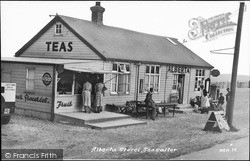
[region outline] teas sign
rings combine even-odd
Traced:
[[[52,79],[51,75],[49,73],[45,73],[42,78],[43,83],[47,86],[51,83]]]

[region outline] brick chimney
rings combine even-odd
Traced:
[[[92,22],[96,23],[97,24],[101,24],[102,26],[103,22],[103,12],[105,11],[105,7],[104,9],[101,5],[100,7],[100,2],[96,2],[96,5],[90,8],[90,9],[92,12]]]

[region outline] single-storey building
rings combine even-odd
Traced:
[[[144,100],[147,93],[150,87],[154,87],[154,93],[153,97],[156,102],[171,102],[174,95],[178,95],[178,101],[182,104],[188,104],[189,100],[199,94],[200,90],[200,85],[205,85],[208,90],[210,85],[204,81],[210,79],[210,72],[213,66],[208,63],[186,47],[175,38],[154,35],[103,25],[103,13],[105,10],[98,1],[96,5],[90,8],[92,12],[92,21],[84,20],[61,15],[57,15],[40,31],[18,51],[13,58],[1,58],[1,82],[11,82],[17,84],[16,99],[16,112],[22,114],[46,119],[53,120],[55,114],[65,112],[82,111],[82,92],[81,85],[88,79],[94,87],[98,77],[104,83],[106,88],[104,99],[104,104],[124,104],[128,101],[133,100]]]

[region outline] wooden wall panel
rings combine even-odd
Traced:
[[[2,70],[9,70],[11,74],[11,83],[16,83],[17,87],[16,88],[16,104],[17,108],[18,108],[37,111],[42,112],[51,112],[52,100],[52,82],[47,86],[43,84],[42,79],[43,74],[47,72],[48,73],[53,77],[53,66],[43,65],[34,64],[12,63],[1,63],[1,66]],[[34,68],[35,70],[35,89],[33,92],[29,92],[25,89],[26,87],[26,69],[29,68]]]
[[[95,53],[86,45],[64,26],[63,27],[63,35],[54,35],[54,26],[53,26],[45,33],[35,42],[27,49],[25,50],[23,54],[20,55],[20,57],[31,57],[52,58],[61,58],[80,59],[87,59],[100,60],[100,57]],[[70,46],[74,47],[72,51],[52,51],[52,45],[50,45],[50,49],[51,50],[47,51],[47,46],[46,42],[60,42],[59,46],[58,44],[58,50],[60,47],[61,42],[65,42],[66,50],[68,47],[68,43],[70,42],[74,43]]]

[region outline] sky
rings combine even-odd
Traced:
[[[204,19],[209,19],[215,16],[231,12],[232,14],[229,18],[230,22],[237,23],[240,1],[151,1],[101,1],[101,4],[105,9],[103,20],[104,25],[118,27],[150,34],[176,38],[187,47],[220,71],[221,74],[228,74],[232,73],[233,55],[225,54],[219,54],[211,53],[210,51],[229,48],[233,48],[235,44],[236,32],[236,27],[231,31],[226,34],[219,35],[213,39],[208,40],[203,36],[196,39],[190,39],[188,32],[193,29],[188,25],[191,19],[200,17]],[[1,57],[13,57],[15,53],[42,29],[47,23],[53,19],[53,15],[58,14],[91,21],[91,14],[90,7],[95,6],[95,1],[1,1]],[[250,2],[245,2],[246,7],[244,12],[241,39],[241,43],[238,67],[238,75],[250,75]],[[228,49],[221,52],[234,53],[234,49]],[[185,43],[182,42],[185,38]]]

